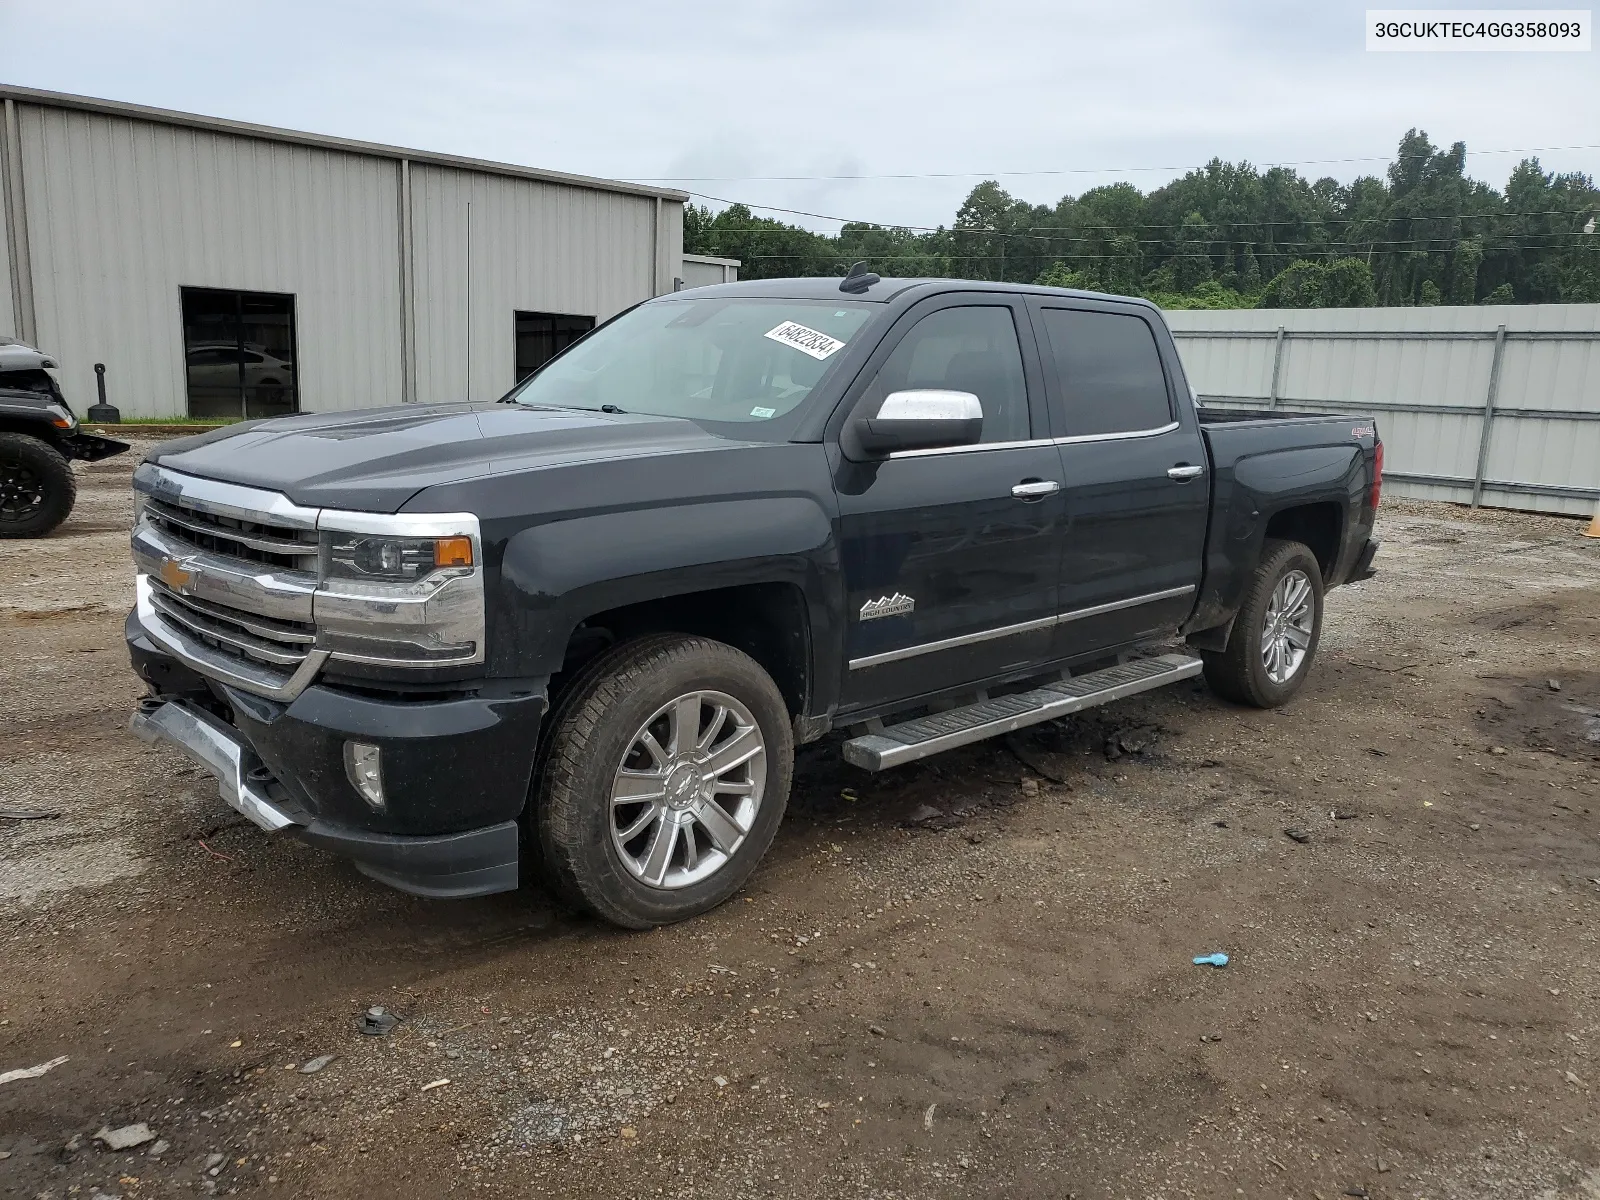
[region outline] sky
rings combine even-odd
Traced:
[[[1347,3],[1142,3],[1137,0],[784,0],[594,0],[549,4],[531,0],[275,0],[272,4],[179,0],[0,0],[0,81],[410,147],[600,176],[658,181],[827,231],[841,218],[911,226],[947,225],[970,188],[988,176],[1034,204],[1125,179],[1147,191],[1212,158],[1295,164],[1307,177],[1381,174],[1402,133],[1417,125],[1438,143],[1467,142],[1469,174],[1500,186],[1523,153],[1477,153],[1552,147],[1537,154],[1546,168],[1600,174],[1600,53],[1367,53],[1362,5]]]

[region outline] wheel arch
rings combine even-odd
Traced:
[[[1332,576],[1337,563],[1347,516],[1345,509],[1336,501],[1329,500],[1284,508],[1272,514],[1266,522],[1263,545],[1266,539],[1274,539],[1300,542],[1309,548],[1316,559],[1325,582]]]

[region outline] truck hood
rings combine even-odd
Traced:
[[[337,414],[312,414],[247,423],[159,445],[147,457],[163,466],[192,475],[281,492],[300,505],[395,513],[423,488],[484,476],[581,462],[622,459],[730,446],[688,420],[678,418],[492,404],[409,405]]]

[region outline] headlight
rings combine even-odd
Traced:
[[[332,533],[324,535],[325,555],[325,577],[407,583],[417,581],[443,568],[471,568],[474,564],[473,543],[469,537],[418,538]]]
[[[372,665],[421,667],[476,663],[484,660],[484,578],[478,518],[470,514],[371,514],[324,510],[320,516],[320,580],[312,602],[317,646],[341,660]]]

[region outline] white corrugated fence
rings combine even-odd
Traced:
[[[1289,412],[1365,412],[1375,414],[1386,450],[1385,487],[1391,494],[1587,516],[1600,500],[1600,304],[1306,310],[1187,310],[1166,312],[1190,381],[1203,403],[1216,408],[1277,408]]]

